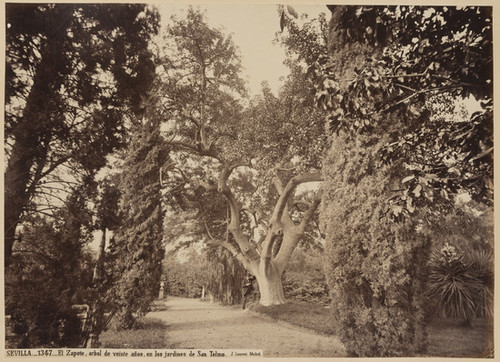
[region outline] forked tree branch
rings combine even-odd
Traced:
[[[314,173],[305,173],[292,177],[285,187],[283,188],[279,198],[276,204],[271,218],[271,222],[281,222],[282,217],[286,206],[289,199],[292,194],[297,186],[303,183],[312,182],[317,182],[323,180],[319,171]],[[275,181],[275,185],[278,189],[279,184]]]
[[[303,233],[304,232],[307,225],[311,220],[313,218],[314,214],[318,207],[321,201],[322,200],[318,197],[314,199],[313,203],[309,205],[308,209],[305,212],[303,216],[302,220],[299,225],[299,231]]]
[[[229,209],[229,219],[228,228],[241,251],[242,255],[248,259],[247,262],[250,262],[259,258],[259,254],[255,246],[248,239],[244,234],[241,227],[240,216],[241,209],[231,190],[227,185],[227,181],[232,171],[239,165],[229,166],[225,165],[217,181],[206,182],[199,180],[194,180],[194,183],[204,188],[208,191],[221,193],[226,199]]]

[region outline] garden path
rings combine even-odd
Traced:
[[[167,325],[167,347],[171,349],[243,349],[262,350],[265,357],[282,357],[286,356],[301,357],[333,357],[346,356],[345,350],[338,338],[319,335],[311,331],[280,322],[275,322],[247,310],[236,309],[235,307],[227,307],[214,303],[204,302],[194,299],[173,297],[169,296],[165,303],[167,309],[163,311],[150,312],[149,316],[163,320]]]

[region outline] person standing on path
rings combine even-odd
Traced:
[[[252,275],[248,274],[246,278],[245,279],[245,284],[243,285],[242,292],[243,296],[242,305],[242,309],[245,309],[247,300],[249,295],[254,291],[253,283],[256,279],[256,277]]]

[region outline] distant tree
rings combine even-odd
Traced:
[[[115,230],[120,224],[120,219],[118,213],[118,204],[120,197],[120,192],[117,186],[108,178],[101,181],[101,192],[98,199],[96,214],[96,228],[102,232],[101,240],[99,248],[99,254],[95,273],[96,283],[100,280],[104,271],[104,264],[106,248],[107,230]]]
[[[229,243],[233,239],[228,229],[229,219],[229,211],[225,200],[223,196],[217,193],[202,193],[200,196],[196,205],[198,210],[197,220],[200,225],[198,227],[200,233],[204,236],[207,241],[207,245],[204,251],[207,269],[206,289],[214,300],[222,303],[231,305],[240,303],[242,295],[242,285],[247,272],[241,263],[226,249],[217,245],[209,245],[220,240],[224,240]]]
[[[197,251],[193,249],[184,249],[182,260],[178,260],[176,252],[169,252],[165,253],[165,258],[163,262],[163,275],[162,280],[164,280],[166,292],[170,295],[191,298],[197,298],[201,297],[203,288],[207,284],[209,272],[205,257]]]
[[[65,199],[71,191],[72,180],[79,184],[86,178],[92,178],[93,174],[105,164],[106,155],[121,146],[127,112],[141,113],[141,98],[147,91],[155,71],[151,53],[148,47],[150,38],[157,32],[159,17],[157,11],[144,5],[92,4],[6,4],[6,63],[5,148],[8,161],[5,173],[5,259],[8,267],[16,234],[16,229],[23,217],[35,213],[52,213],[55,205],[52,201],[55,197]]]
[[[216,301],[226,304],[235,304],[241,301],[241,288],[247,272],[240,262],[222,247],[211,244],[220,240],[229,240],[233,236],[227,231],[228,217],[228,209],[224,197],[217,193],[207,193],[197,188],[193,194],[183,196],[184,204],[189,206],[186,210],[167,213],[165,220],[165,228],[164,239],[171,249],[170,255],[164,262],[164,278],[167,282],[168,292],[177,295],[191,297],[200,295],[204,286],[207,294]],[[196,243],[199,247],[199,243],[204,243],[200,256],[193,250],[188,257],[182,264],[173,257],[179,253],[185,258],[185,253]]]

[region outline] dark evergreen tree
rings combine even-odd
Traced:
[[[40,197],[44,195],[64,194],[68,184],[60,177],[62,172],[69,173],[79,181],[90,176],[105,164],[105,156],[121,145],[127,109],[137,114],[141,113],[141,96],[146,93],[155,71],[152,55],[148,48],[149,39],[157,32],[159,17],[157,11],[143,5],[93,4],[6,4],[6,75],[5,142],[8,164],[5,173],[5,259],[8,267],[17,229],[22,217],[54,205],[43,205]],[[57,191],[53,187],[63,184]]]
[[[157,118],[145,118],[132,129],[132,139],[126,152],[119,187],[121,198],[119,204],[119,215],[121,222],[110,245],[113,270],[112,269],[114,287],[110,290],[119,306],[118,315],[121,327],[128,328],[133,327],[137,317],[145,314],[148,310],[150,304],[158,295],[162,270],[161,262],[164,256],[162,237],[163,214],[162,209],[162,196],[160,186],[160,169],[168,158],[168,149],[166,143],[160,134],[160,123]]]

